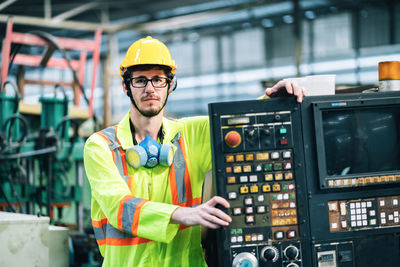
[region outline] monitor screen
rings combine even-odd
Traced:
[[[350,178],[366,177],[373,178],[377,175],[396,173],[400,172],[400,107],[387,105],[367,106],[361,105],[348,108],[336,108],[318,109],[320,125],[316,127],[317,151],[323,155],[318,155],[319,176],[321,186],[326,188],[328,185],[328,178],[334,186],[337,179],[344,183],[339,186],[351,186],[351,183],[358,183],[358,181]],[[346,177],[350,179],[342,179]]]

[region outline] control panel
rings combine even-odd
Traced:
[[[218,194],[230,202],[230,209],[225,211],[233,218],[231,224],[220,232],[220,240],[225,243],[224,250],[220,250],[220,266],[269,266],[296,267],[305,266],[302,254],[302,243],[298,201],[297,174],[296,163],[302,164],[294,159],[295,151],[293,145],[295,137],[293,122],[294,111],[290,109],[264,112],[265,101],[251,101],[248,106],[243,101],[240,108],[231,105],[230,108],[224,108],[225,103],[210,104],[210,111],[213,115],[211,120],[212,128],[214,175]]]

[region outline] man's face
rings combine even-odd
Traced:
[[[168,84],[163,87],[159,88],[154,86],[150,80],[153,79],[158,80],[157,77],[162,79],[167,78],[163,70],[155,69],[150,70],[142,71],[136,71],[132,72],[131,77],[133,81],[141,81],[149,80],[144,88],[140,88],[132,86],[136,82],[132,82],[130,85],[131,90],[133,99],[139,112],[144,116],[148,117],[152,117],[158,115],[162,110],[164,108],[167,97],[168,91]],[[156,82],[153,83],[157,84]]]

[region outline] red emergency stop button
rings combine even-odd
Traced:
[[[226,145],[232,148],[234,148],[240,145],[242,140],[241,136],[238,132],[233,130],[234,131],[228,131],[230,132],[226,133],[224,140],[225,138],[225,141]]]

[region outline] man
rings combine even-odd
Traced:
[[[101,252],[104,258],[103,266],[206,266],[202,252],[200,226],[215,228],[229,225],[231,218],[215,206],[218,204],[229,209],[229,203],[218,195],[201,205],[202,187],[205,174],[211,169],[210,133],[208,117],[196,117],[186,118],[175,121],[163,117],[166,103],[169,95],[174,89],[174,76],[176,66],[167,47],[158,40],[148,37],[136,42],[129,48],[120,67],[124,93],[130,98],[130,110],[117,126],[110,127],[92,135],[86,142],[84,153],[85,169],[92,189],[92,221],[96,238]],[[294,94],[300,102],[305,91],[290,82],[281,81],[271,88],[267,88],[266,95],[273,94],[286,85],[287,93]]]

